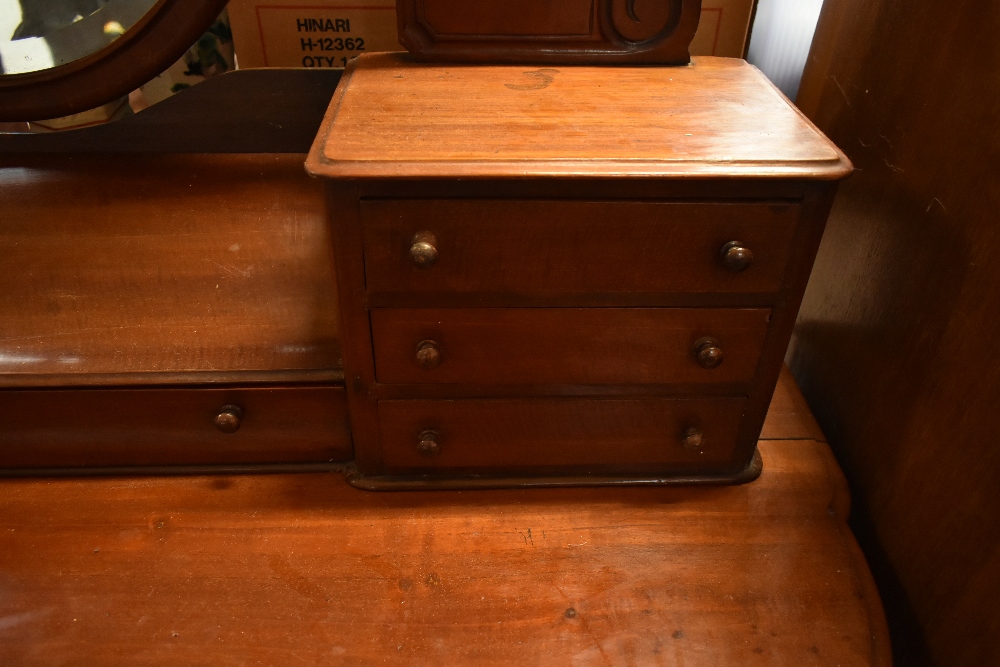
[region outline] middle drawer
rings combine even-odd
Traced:
[[[451,383],[474,384],[545,384],[568,385],[749,383],[753,378],[764,342],[770,315],[770,309],[656,308],[486,308],[480,309],[375,309],[370,312],[377,381],[388,384]]]

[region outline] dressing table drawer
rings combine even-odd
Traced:
[[[290,386],[261,388],[49,389],[0,391],[0,468],[80,467],[288,463],[324,463],[348,460],[352,454],[343,387],[331,386]]]
[[[398,400],[380,401],[378,407],[383,459],[388,474],[441,471],[450,474],[488,470],[499,474],[528,470],[539,473],[580,474],[615,471],[664,471],[681,472],[709,467],[721,469],[731,462],[746,401],[742,398],[724,397],[709,399],[650,398],[636,399],[608,399]]]
[[[529,384],[571,385],[580,384],[688,384],[729,383],[744,388],[752,381],[763,346],[771,311],[767,309],[659,308],[497,308],[489,309],[374,309],[370,312],[377,381],[389,384],[451,383],[524,385]]]
[[[367,290],[371,293],[477,293],[543,295],[630,293],[705,293],[776,294],[780,289],[801,207],[791,203],[728,203],[544,201],[528,200],[361,200],[360,204]]]

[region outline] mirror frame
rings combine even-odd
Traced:
[[[180,58],[212,24],[227,4],[227,0],[159,0],[143,18],[112,43],[90,55],[54,68],[19,74],[0,74],[0,121],[22,121],[50,119],[86,111],[128,94],[164,71]]]

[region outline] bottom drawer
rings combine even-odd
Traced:
[[[343,387],[310,387],[244,388],[17,390],[0,391],[0,468],[95,466],[99,467],[277,463],[319,463],[348,460],[352,454]]]
[[[737,439],[746,399],[721,397],[684,399],[662,398],[626,399],[543,399],[387,400],[378,404],[384,467],[387,474],[430,473],[439,470],[448,474],[484,472],[491,474],[612,474],[620,472],[716,472],[740,467],[748,462],[734,460]]]

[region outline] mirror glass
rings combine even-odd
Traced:
[[[156,4],[158,0],[0,0],[0,74],[15,74],[39,71],[59,66],[95,53],[123,35],[133,26]]]

